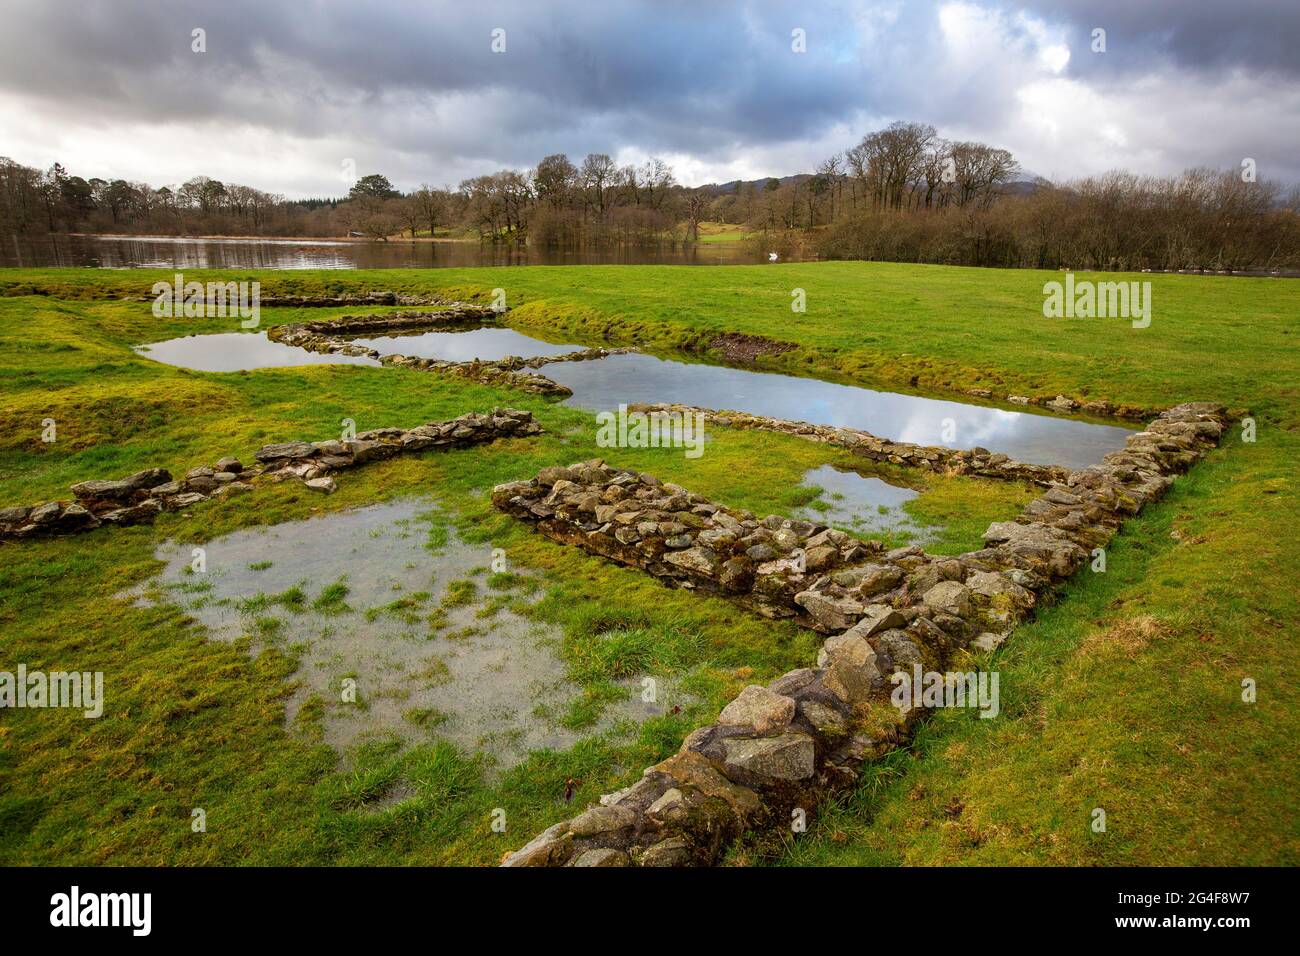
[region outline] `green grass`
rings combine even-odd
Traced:
[[[330,615],[346,612],[350,609],[345,600],[349,590],[346,583],[341,579],[324,587],[312,604],[312,609],[320,613]]]
[[[699,222],[698,227],[698,242],[702,244],[712,244],[737,242],[748,238],[755,234],[748,231],[743,225],[714,222]]]
[[[601,456],[762,515],[806,505],[805,470],[851,460],[833,449],[777,435],[719,430],[700,460],[663,450],[595,449],[590,415],[518,394],[401,370],[330,366],[224,374],[187,373],[132,355],[129,346],[194,331],[230,331],[223,320],[153,319],[148,305],[103,298],[141,292],[168,273],[0,269],[0,506],[64,495],[71,482],[161,465],[176,472],[273,441],[336,436],[342,417],[362,428],[421,423],[503,403],[535,411],[547,434],[465,451],[392,460],[345,473],[329,498],[288,482],[139,527],[0,548],[0,663],[106,672],[107,715],[89,722],[57,710],[0,715],[0,863],[489,863],[567,813],[565,782],[576,779],[575,806],[631,781],[746,684],[811,661],[817,638],[544,540],[489,507],[485,491],[548,465]],[[772,844],[734,858],[791,863],[1296,863],[1296,621],[1300,619],[1300,529],[1295,508],[1299,286],[1282,280],[1135,275],[1154,284],[1152,327],[1138,331],[1122,320],[1044,320],[1040,286],[1056,274],[857,263],[753,267],[598,267],[362,272],[225,273],[263,281],[263,293],[389,289],[472,297],[505,287],[515,325],[554,336],[697,349],[719,331],[747,332],[798,343],[762,367],[948,396],[965,388],[1104,399],[1146,408],[1203,399],[1253,411],[1259,441],[1244,445],[1236,435],[1112,544],[1106,575],[1084,575],[1000,652],[1004,713],[993,722],[943,714],[789,847]],[[570,727],[591,727],[639,666],[673,672],[695,704],[623,736],[595,735],[565,752],[541,752],[495,781],[475,756],[436,742],[407,752],[375,745],[340,757],[319,742],[320,705],[308,702],[286,730],[283,705],[294,678],[292,650],[275,647],[250,659],[244,646],[213,642],[175,606],[139,607],[114,596],[156,573],[155,545],[168,538],[202,541],[233,531],[408,495],[434,493],[462,537],[506,550],[511,566],[541,576],[535,614],[563,630],[562,658],[585,687],[562,717]],[[988,521],[1014,513],[1026,492],[1013,485],[934,478],[908,512],[946,527],[936,552],[970,549]],[[264,309],[264,325],[360,310]],[[1109,832],[1091,834],[1088,812],[1107,808]],[[790,289],[805,288],[809,312],[790,314]],[[1240,703],[1242,678],[1258,681],[1258,703]],[[189,831],[192,808],[207,810],[208,833]],[[57,420],[59,441],[40,442],[41,421]],[[495,808],[507,811],[505,835],[488,826]]]

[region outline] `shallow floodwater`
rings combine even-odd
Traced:
[[[583,349],[581,345],[548,343],[508,328],[485,327],[476,329],[433,331],[408,335],[397,335],[352,339],[356,344],[375,349],[382,354],[396,353],[404,355],[461,362],[473,360],[492,361],[511,356],[526,357],[555,356]]]
[[[556,628],[534,622],[504,604],[511,600],[530,601],[523,589],[493,590],[489,585],[490,546],[462,543],[427,501],[407,499],[274,526],[237,531],[204,543],[205,571],[192,572],[193,544],[166,542],[155,555],[166,564],[159,577],[131,594],[144,604],[160,599],[179,603],[221,641],[252,637],[251,654],[273,647],[300,661],[291,679],[298,684],[286,704],[286,723],[292,728],[300,714],[318,714],[324,740],[342,751],[366,741],[396,738],[411,745],[446,739],[469,752],[483,752],[498,771],[520,762],[534,748],[567,748],[581,736],[556,721],[581,688],[567,680],[559,651],[562,635]],[[607,709],[598,731],[621,719],[639,721],[662,712],[682,700],[662,678],[658,703],[645,703],[636,692]],[[354,681],[355,702],[344,700],[345,681]],[[438,547],[432,546],[430,533],[436,526]]]
[[[687,245],[680,242],[651,246],[570,249],[455,241],[431,242],[390,241],[386,242],[296,239],[55,236],[30,238],[9,237],[0,242],[0,267],[50,267],[278,269],[352,269],[465,267],[534,265],[649,264],[713,265],[754,264],[768,261],[738,242]]]
[[[548,364],[544,375],[574,390],[569,403],[595,410],[615,410],[619,404],[670,402],[864,430],[888,440],[957,448],[981,447],[1027,462],[1079,468],[1099,462],[1105,453],[1120,449],[1132,431],[1122,427],[887,392],[786,375],[675,361],[644,354],[622,354],[596,361]],[[945,429],[951,422],[951,440],[945,440]]]
[[[820,487],[823,491],[817,500],[797,510],[793,516],[828,525],[864,538],[884,532],[906,533],[909,541],[919,543],[928,536],[929,529],[918,525],[903,508],[904,503],[917,497],[920,492],[912,488],[890,484],[881,478],[830,465],[824,465],[804,473],[802,485]]]
[[[263,368],[329,364],[380,365],[378,361],[368,357],[318,353],[268,340],[264,333],[218,333],[187,336],[136,347],[137,354],[167,364],[200,371],[225,372]]]

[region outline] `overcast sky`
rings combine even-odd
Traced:
[[[548,153],[607,152],[622,164],[662,155],[686,185],[800,172],[894,119],[929,121],[950,139],[976,139],[1010,149],[1026,170],[1058,179],[1117,169],[1166,174],[1201,165],[1238,168],[1246,156],[1256,160],[1260,177],[1300,183],[1300,3],[1295,0],[1011,0],[759,3],[590,0],[351,2],[82,0],[0,0],[0,154],[40,168],[59,160],[74,174],[174,185],[199,173],[296,197],[345,193],[347,160],[362,174],[382,171],[400,187],[449,183],[504,167],[528,167]],[[192,52],[194,29],[206,31],[206,52]],[[794,29],[805,31],[806,53],[791,50]],[[1105,53],[1091,50],[1095,28],[1105,29]],[[505,53],[492,52],[493,30],[504,29]]]

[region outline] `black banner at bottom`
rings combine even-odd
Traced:
[[[283,938],[297,942],[374,941],[377,934],[474,926],[507,940],[513,930],[546,925],[572,939],[618,941],[625,933],[662,927],[685,909],[694,911],[692,935],[706,930],[703,912],[731,913],[717,929],[735,938],[739,919],[755,919],[753,930],[789,919],[791,931],[823,934],[837,925],[856,935],[871,925],[902,927],[909,920],[947,935],[965,924],[996,932],[1000,939],[1041,939],[1044,928],[1062,938],[1122,937],[1186,939],[1193,934],[1224,943],[1257,929],[1280,930],[1291,871],[1268,869],[740,869],[590,872],[420,869],[178,869],[0,868],[0,913],[7,939],[49,934],[132,943]]]

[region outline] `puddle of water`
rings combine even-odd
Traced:
[[[370,357],[321,354],[268,340],[263,333],[221,333],[192,335],[135,347],[136,354],[170,365],[206,372],[227,372],[264,368],[327,364],[349,364],[379,366],[378,362]]]
[[[461,362],[474,360],[493,361],[510,356],[528,357],[555,356],[583,349],[582,345],[548,343],[508,328],[485,327],[476,329],[433,331],[408,335],[397,335],[353,339],[357,344],[378,350],[382,354],[396,353],[404,355]]]
[[[861,475],[851,470],[824,465],[804,473],[802,485],[821,487],[822,493],[817,501],[796,510],[793,516],[829,525],[860,537],[868,538],[883,532],[908,532],[912,543],[923,543],[929,530],[916,525],[913,518],[902,508],[903,504],[919,495],[920,491],[890,484],[878,477]]]
[[[574,390],[569,403],[594,410],[614,410],[620,404],[671,402],[863,430],[887,440],[960,448],[982,447],[1026,462],[1079,468],[1099,462],[1105,453],[1121,449],[1131,429],[875,390],[786,375],[675,361],[644,354],[622,354],[591,362],[557,363],[545,366],[546,376]],[[943,441],[946,419],[953,420],[955,439]]]
[[[158,577],[130,594],[143,604],[162,598],[181,605],[221,641],[251,637],[253,655],[271,646],[299,659],[295,689],[286,704],[286,722],[291,726],[306,704],[319,711],[324,740],[342,752],[361,742],[396,737],[410,745],[445,739],[470,752],[483,752],[497,773],[522,761],[531,749],[567,748],[583,735],[556,723],[582,689],[565,678],[559,629],[534,622],[503,605],[508,593],[489,588],[485,569],[492,559],[486,545],[465,545],[450,530],[435,552],[429,546],[432,515],[429,502],[408,499],[270,527],[237,531],[205,543],[206,572],[191,574],[192,545],[168,541],[156,553],[166,565]],[[621,719],[641,720],[664,712],[674,701],[645,705],[634,692],[627,701],[610,706],[595,731],[605,730]],[[343,700],[346,679],[355,680],[357,704]]]

